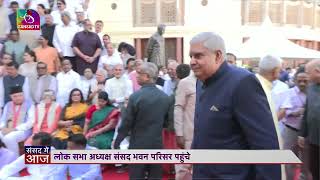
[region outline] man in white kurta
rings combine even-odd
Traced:
[[[28,123],[27,112],[30,106],[30,103],[26,102],[23,95],[22,88],[18,86],[11,89],[10,96],[12,100],[7,103],[4,108],[3,113],[0,120],[0,137],[10,151],[14,152],[18,157],[19,153],[19,148],[18,143],[23,141],[28,138],[31,134],[31,130],[30,128],[26,128],[24,125]]]
[[[68,164],[67,167],[72,180],[102,180],[101,169],[100,165],[98,164]],[[68,150],[93,150],[97,148],[91,147],[86,145],[87,141],[84,135],[82,134],[77,134],[69,137],[67,147],[68,145]]]
[[[0,176],[1,180],[66,180],[66,165],[60,164],[45,164],[37,165],[25,164],[25,155],[22,155],[17,159],[13,162],[1,169],[0,174]],[[51,144],[51,138],[50,134],[42,132],[41,132],[34,135],[32,141],[32,145],[35,146],[50,146]],[[30,174],[29,176],[19,177],[14,177],[17,173],[18,175],[21,170],[25,169],[26,167],[28,172]],[[55,149],[52,146],[51,149]]]
[[[119,65],[115,65],[113,69],[114,75],[114,77],[106,81],[105,87],[105,91],[108,93],[110,101],[116,106],[118,106],[122,107],[125,101],[133,92],[133,86],[131,81],[127,78],[123,76],[123,65],[121,64],[117,64]]]
[[[100,59],[99,58],[98,68],[103,68],[107,70],[108,68],[105,66],[112,66],[112,67],[118,64],[123,64],[123,62],[118,52],[115,51],[111,42],[106,42],[108,43],[104,43],[104,45],[105,49],[102,51]]]
[[[58,73],[57,76],[57,85],[58,89],[57,96],[57,101],[62,107],[65,106],[66,103],[68,103],[69,97],[69,95],[72,89],[77,88],[81,89],[80,88],[80,75],[71,69],[72,67],[71,62],[67,59],[62,62],[62,67],[63,71]]]
[[[173,95],[177,86],[177,80],[176,69],[179,64],[175,61],[171,61],[170,63],[169,61],[168,68],[168,73],[170,77],[170,80],[166,80],[164,84],[163,91],[169,96]]]
[[[81,79],[81,90],[83,94],[85,100],[87,101],[91,92],[93,92],[93,90],[96,86],[97,84],[97,80],[94,78],[92,70],[90,68],[86,68],[84,71],[84,75]]]
[[[55,31],[53,37],[53,44],[54,46],[57,50],[60,56],[67,57],[74,57],[75,55],[71,46],[73,38],[75,35],[79,30],[79,29],[75,24],[71,22],[71,18],[69,13],[68,12],[64,12],[61,16],[61,17],[63,20],[63,24],[59,25],[56,26]]]

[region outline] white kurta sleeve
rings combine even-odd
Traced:
[[[26,76],[25,79],[25,81],[23,85],[23,89],[25,101],[30,102],[30,103],[33,102],[30,94],[29,80]]]
[[[109,97],[110,95],[112,92],[112,91],[109,85],[108,85],[110,82],[108,79],[105,83],[105,89],[104,90],[108,93]]]
[[[131,81],[130,80],[126,80],[126,89],[125,96],[117,98],[116,99],[116,103],[121,103],[125,101],[125,98],[129,98],[129,97],[133,92],[133,86]]]
[[[59,31],[58,27],[59,29],[58,25],[55,29],[53,37],[53,42],[52,42],[55,48],[57,49],[58,53],[61,53],[62,52],[62,48],[61,48],[58,36],[58,31]]]
[[[128,79],[127,82],[127,86],[126,97],[129,97],[133,92],[133,85],[132,81]]]
[[[7,120],[6,119],[8,111],[8,105],[5,105],[4,110],[3,108],[2,114],[0,120],[0,128],[2,128],[6,127],[7,121],[6,123]]]
[[[25,156],[23,155],[21,156],[17,159],[11,163],[5,166],[1,169],[0,174],[1,179],[6,179],[11,176],[13,176],[18,173],[23,169],[27,167],[26,166],[24,162]]]
[[[4,103],[4,88],[3,83],[3,79],[1,76],[0,81],[0,108],[3,108],[5,104]],[[1,118],[1,114],[0,112],[0,116]]]
[[[50,83],[49,88],[50,90],[54,91],[55,95],[57,95],[57,79],[54,77],[53,77]]]
[[[90,167],[89,171],[88,171],[84,174],[79,177],[78,177],[73,180],[89,180],[94,179],[94,180],[98,179],[98,180],[102,179],[101,173],[101,169],[99,164],[91,164]]]
[[[81,84],[81,78],[79,74],[76,74],[74,77],[74,84],[75,82],[74,86],[75,88],[82,89]]]

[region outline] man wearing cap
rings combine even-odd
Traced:
[[[0,121],[0,137],[7,147],[10,150],[18,155],[19,155],[19,150],[18,143],[25,140],[26,139],[31,135],[31,129],[26,128],[25,125],[27,122],[27,112],[30,106],[30,103],[26,102],[24,96],[21,86],[15,86],[11,88],[10,92],[10,96],[12,100],[5,105]]]

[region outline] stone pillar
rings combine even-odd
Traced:
[[[183,48],[182,45],[182,39],[181,37],[177,37],[176,40],[176,58],[178,63],[183,63],[182,60],[182,51],[183,53],[182,48]]]
[[[142,39],[139,38],[135,39],[136,51],[136,58],[138,59],[142,59],[142,56],[143,52],[142,54],[140,53],[144,50],[141,49],[141,40]]]

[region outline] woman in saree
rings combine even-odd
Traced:
[[[85,120],[85,116],[88,109],[88,105],[85,103],[83,95],[80,89],[76,88],[70,92],[69,98],[69,102],[62,110],[58,124],[58,130],[54,133],[53,138],[53,146],[57,149],[66,149],[67,145],[67,140],[71,134],[79,134],[83,133],[83,129]]]
[[[88,140],[88,144],[99,149],[111,149],[111,144],[113,139],[115,128],[117,125],[120,114],[119,110],[113,106],[111,104],[108,98],[108,94],[104,91],[103,91],[98,94],[98,101],[97,105],[92,105],[87,112],[85,125],[84,132],[85,135]]]

